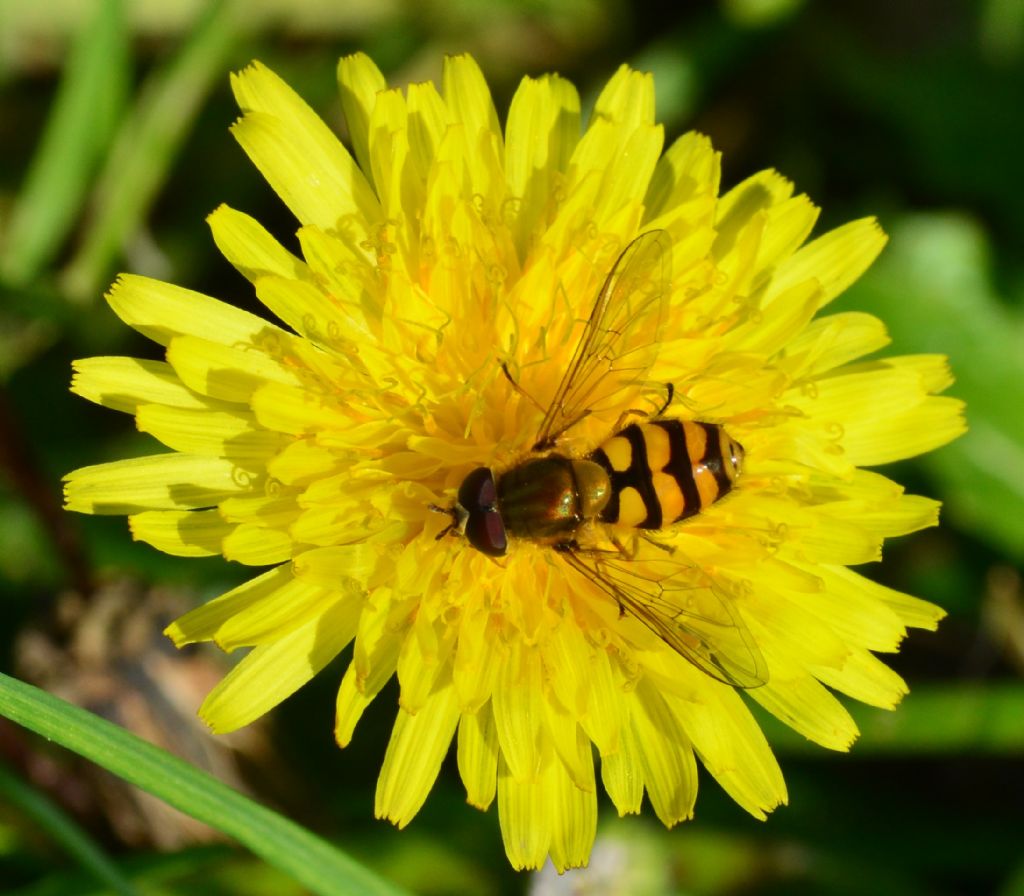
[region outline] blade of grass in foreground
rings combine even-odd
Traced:
[[[6,766],[0,763],[0,795],[7,804],[18,807],[44,829],[87,871],[99,882],[121,896],[140,896],[140,891],[135,888],[118,867],[88,836],[75,822],[45,797],[11,773]]]
[[[0,714],[98,764],[112,773],[154,795],[182,811],[238,840],[259,856],[321,896],[399,896],[404,893],[313,834],[219,782],[215,778],[113,724],[30,685],[0,673]]]

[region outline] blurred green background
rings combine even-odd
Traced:
[[[677,893],[1024,894],[1024,604],[1020,574],[1024,548],[1024,7],[1022,0],[929,0],[883,3],[741,0],[684,4],[657,12],[622,1],[254,0],[247,3],[0,0],[0,601],[0,669],[96,711],[206,768],[338,844],[365,863],[417,893],[646,894]],[[219,561],[172,559],[131,541],[123,519],[76,518],[60,511],[59,477],[73,467],[151,450],[126,416],[91,406],[67,392],[70,359],[101,353],[157,357],[156,348],[117,323],[99,297],[118,270],[146,273],[251,307],[250,288],[216,252],[202,219],[222,201],[254,215],[287,242],[295,224],[226,131],[236,114],[226,75],[255,57],[269,64],[336,127],[341,119],[333,74],[338,56],[361,48],[372,55],[393,83],[439,77],[442,53],[469,50],[482,63],[502,115],[521,75],[556,70],[576,81],[587,103],[622,60],[655,73],[659,114],[671,139],[694,127],[723,151],[726,186],[764,167],[777,167],[824,208],[819,231],[864,214],[877,214],[893,239],[879,263],[837,304],[876,313],[889,324],[896,350],[949,353],[972,430],[954,445],[889,472],[912,490],[944,500],[943,527],[896,541],[868,575],[943,605],[951,614],[936,634],[913,634],[893,664],[913,689],[896,713],[853,707],[864,736],[850,755],[830,755],[766,720],[790,786],[790,804],[762,823],[750,819],[704,775],[695,821],[666,833],[650,815],[619,821],[606,800],[591,868],[587,873],[516,875],[505,861],[494,807],[486,816],[466,806],[453,761],[447,762],[427,805],[404,833],[372,818],[374,783],[395,711],[394,689],[377,699],[344,753],[332,741],[333,694],[344,665],[337,662],[263,723],[233,738],[207,738],[191,714],[226,662],[218,654],[173,651],[158,635],[164,620],[246,578],[250,572]],[[0,886],[5,894],[103,893],[54,836],[35,800],[41,796],[75,820],[124,873],[147,893],[292,894],[302,889],[252,857],[12,724],[0,721]]]

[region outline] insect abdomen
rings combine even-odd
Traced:
[[[672,419],[660,419],[629,425],[607,441],[590,456],[608,472],[611,484],[611,496],[600,517],[603,521],[641,528],[658,529],[697,513],[728,493],[740,471],[743,449],[720,425]]]

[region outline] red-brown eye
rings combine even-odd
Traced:
[[[497,493],[493,473],[489,468],[480,467],[468,474],[459,488],[458,503],[467,513],[467,517],[464,534],[472,546],[484,553],[493,556],[503,556],[507,549],[507,537],[504,524],[497,506]]]

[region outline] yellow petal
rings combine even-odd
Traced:
[[[511,774],[525,779],[534,774],[539,760],[539,749],[543,712],[541,688],[541,671],[539,658],[530,647],[514,643],[509,645],[509,652],[500,666],[492,697],[492,706],[501,750]]]
[[[233,463],[224,459],[170,453],[122,460],[78,469],[65,477],[65,504],[68,509],[87,513],[130,514],[145,510],[199,509],[212,506],[230,496],[248,492],[254,485],[252,477],[245,474]]]
[[[576,776],[569,774],[556,763],[552,763],[549,793],[554,820],[550,845],[550,855],[556,870],[561,873],[570,868],[584,867],[587,863],[595,840],[597,817],[597,799],[594,782],[593,761],[588,741],[581,741],[578,752],[585,757],[586,775],[580,787]]]
[[[551,773],[556,761],[549,755],[544,762],[527,777],[523,778],[511,773],[503,753],[499,753],[497,785],[499,818],[503,841],[509,861],[516,870],[539,868],[545,861],[551,841],[555,821],[550,804]]]
[[[891,357],[885,359],[885,364],[894,369],[911,371],[920,377],[923,389],[929,393],[937,393],[943,391],[953,384],[954,379],[948,358],[944,355],[936,354],[919,354],[915,355]]]
[[[370,121],[370,157],[373,177],[384,214],[394,229],[395,237],[403,259],[412,252],[414,243],[418,244],[418,222],[416,214],[405,214],[406,210],[418,210],[424,205],[425,183],[417,174],[409,160],[409,145],[406,101],[399,89],[379,93]],[[395,255],[388,242],[382,238],[380,248],[382,254]]]
[[[363,254],[355,252],[339,239],[317,228],[308,226],[300,229],[298,235],[303,254],[321,287],[330,297],[332,319],[339,320],[333,340],[340,344],[343,339],[355,340],[360,346],[374,347],[381,310],[380,285],[376,269],[370,266]]]
[[[159,344],[166,345],[177,335],[193,335],[212,339],[224,345],[259,344],[261,339],[276,339],[284,333],[261,318],[197,292],[138,275],[121,274],[105,297],[113,310],[124,322]]]
[[[869,466],[893,462],[931,451],[953,440],[963,434],[967,428],[964,416],[964,403],[957,399],[934,395],[896,417],[888,420],[864,418],[846,421],[843,444],[847,457],[855,464]]]
[[[379,208],[371,187],[339,140],[305,102],[277,76],[257,61],[232,78],[232,87],[239,105],[246,114],[233,128],[236,138],[270,184],[302,223],[311,223],[324,229],[344,228],[349,221],[375,221],[379,216]]]
[[[795,336],[785,348],[783,364],[792,377],[796,379],[826,372],[881,348],[891,342],[885,327],[875,316],[856,312],[845,312],[820,318],[810,323],[803,332]]]
[[[488,808],[495,797],[499,749],[496,730],[490,707],[484,707],[474,713],[463,713],[459,722],[457,758],[460,776],[466,789],[468,803],[484,811]]]
[[[228,458],[241,466],[260,469],[287,444],[288,439],[280,434],[258,429],[251,413],[244,411],[231,412],[170,407],[159,405],[143,405],[138,410],[136,419],[139,430],[151,434],[166,446],[182,453]]]
[[[270,494],[253,495],[226,499],[219,506],[219,512],[226,521],[237,523],[246,522],[257,522],[270,527],[287,527],[300,513],[296,493],[275,488]]]
[[[293,579],[288,583],[241,609],[219,626],[215,636],[216,643],[225,651],[231,651],[239,647],[271,643],[306,624],[311,619],[324,617],[325,609],[332,607],[332,617],[341,627],[349,632],[349,639],[353,634],[360,609],[358,597],[353,596],[341,597],[341,592],[314,585],[299,579]]]
[[[471,142],[476,144],[478,131],[485,130],[501,140],[501,129],[488,86],[476,61],[467,54],[445,56],[442,79],[444,100],[454,120],[462,122],[465,126]]]
[[[216,244],[224,257],[252,283],[263,276],[273,275],[297,279],[309,277],[308,269],[304,263],[278,243],[262,225],[250,216],[222,204],[207,218]]]
[[[213,640],[223,624],[255,603],[272,597],[281,589],[288,587],[294,578],[289,565],[284,565],[256,577],[212,600],[192,610],[169,625],[164,631],[178,647],[191,643]]]
[[[632,724],[621,727],[616,751],[602,755],[601,762],[602,781],[619,815],[640,814],[645,784],[644,772]]]
[[[766,812],[787,801],[787,794],[781,771],[761,730],[738,695],[732,688],[706,685],[700,703],[669,696],[671,707],[690,737],[706,768],[737,803],[757,818],[764,819]]]
[[[824,684],[861,702],[886,709],[893,709],[909,691],[902,678],[867,650],[853,648],[844,665],[840,670],[819,668],[811,670]]]
[[[257,295],[270,311],[298,333],[318,346],[326,348],[343,345],[344,341],[356,339],[361,335],[351,325],[351,314],[335,300],[323,292],[318,286],[304,281],[272,276],[267,276],[259,279],[256,285]]]
[[[243,523],[236,526],[223,542],[223,553],[226,559],[247,565],[260,566],[280,563],[292,557],[295,546],[292,538],[286,530],[269,527],[253,523]]]
[[[502,651],[494,646],[488,631],[491,621],[490,612],[478,606],[466,606],[463,610],[459,625],[459,631],[453,665],[453,677],[460,704],[466,713],[482,711],[481,707],[491,698],[496,682],[498,670],[505,658]]]
[[[270,476],[284,484],[300,486],[338,472],[341,468],[349,466],[349,461],[338,457],[335,453],[310,439],[293,439],[281,452],[268,462],[267,471]]]
[[[654,96],[652,75],[633,71],[623,64],[602,91],[596,103],[593,117],[585,133],[573,152],[569,168],[567,188],[570,194],[580,192],[584,183],[590,178],[594,192],[589,223],[624,235],[635,230],[639,219],[613,221],[616,213],[640,211],[662,148],[664,136],[662,126],[654,124]]]
[[[553,212],[553,189],[565,171],[580,135],[580,101],[574,85],[558,76],[546,76],[539,79],[524,78],[513,97],[508,114],[504,164],[510,201],[505,219],[513,229],[520,258],[525,257],[529,239],[542,229]]]
[[[827,508],[802,506],[790,500],[776,499],[769,495],[749,493],[722,510],[723,520],[740,522],[736,514],[742,514],[747,525],[762,519],[764,528],[774,533],[776,539],[787,545],[799,560],[836,564],[855,564],[877,560],[880,555],[881,538],[850,519],[829,512]]]
[[[794,601],[829,627],[847,644],[852,644],[872,650],[895,651],[905,634],[904,624],[895,612],[873,593],[874,583],[841,567],[816,566],[815,573],[822,580],[823,590],[813,594],[790,596]]]
[[[544,673],[547,680],[559,682],[556,697],[575,719],[583,716],[588,710],[592,696],[591,657],[592,651],[587,645],[582,632],[575,619],[567,619],[540,644]]]
[[[386,82],[378,67],[365,53],[359,52],[341,58],[336,69],[342,107],[356,158],[363,172],[369,176],[371,169],[368,135],[370,117],[375,105],[377,94],[387,88]]]
[[[624,694],[621,680],[616,676],[606,651],[599,649],[593,652],[588,670],[591,690],[586,714],[580,718],[581,725],[598,748],[602,756],[615,752],[619,747],[619,732],[627,723],[626,698]]]
[[[336,697],[335,740],[342,749],[350,743],[355,727],[365,710],[371,703],[376,693],[365,693],[358,688],[356,684],[357,677],[354,663],[350,663],[343,678]]]
[[[275,383],[268,383],[256,389],[250,401],[258,423],[267,429],[299,436],[318,432],[323,429],[337,428],[341,431],[352,424],[350,418],[332,402],[324,396],[312,390]]]
[[[824,506],[828,513],[857,520],[859,525],[881,537],[892,537],[906,534],[936,525],[939,518],[939,502],[921,496],[911,495],[902,495],[886,501],[869,502],[857,500],[830,503]]]
[[[362,586],[375,569],[383,553],[378,545],[361,543],[357,544],[339,545],[307,550],[296,556],[293,562],[293,568],[296,575],[310,582],[325,585],[351,585]]]
[[[734,244],[738,234],[753,218],[786,201],[792,196],[793,184],[776,171],[769,169],[754,174],[739,183],[722,196],[718,203],[716,224],[719,236],[715,247],[721,252],[721,247]]]
[[[780,264],[772,279],[773,289],[782,290],[811,278],[818,279],[822,289],[821,295],[822,305],[826,304],[846,289],[864,273],[884,247],[887,238],[874,217],[857,220],[832,230],[803,247],[788,259]]]
[[[277,640],[255,648],[210,692],[200,709],[200,715],[215,732],[223,733],[235,730],[258,718],[297,690],[332,660],[351,639],[355,626],[351,607],[343,600]]]
[[[353,664],[356,670],[356,686],[368,696],[376,694],[394,673],[401,645],[406,633],[411,603],[392,603],[386,589],[379,589],[368,600],[360,621],[353,652]]]
[[[786,400],[812,418],[834,421],[842,427],[842,445],[851,463],[867,466],[884,463],[929,450],[952,439],[964,430],[960,402],[953,399],[926,396],[924,378],[915,370],[888,367],[883,363],[866,365],[815,380],[810,389],[787,392]]]
[[[659,693],[645,679],[637,686],[632,717],[636,744],[645,784],[654,811],[663,824],[670,827],[681,821],[692,817],[697,788],[697,769],[689,738]]]
[[[98,404],[133,414],[140,404],[156,403],[177,407],[203,409],[212,407],[208,400],[185,387],[168,363],[123,357],[94,357],[73,362],[72,392]]]
[[[185,384],[196,392],[220,401],[236,403],[248,403],[254,391],[269,380],[287,385],[297,385],[300,380],[295,370],[287,368],[272,355],[253,346],[240,347],[226,345],[197,336],[180,336],[171,340],[167,352],[168,361]],[[277,344],[283,347],[287,345],[286,340]],[[268,343],[267,349],[272,352],[274,347]]]
[[[727,337],[727,344],[733,350],[743,352],[755,352],[771,355],[789,344],[793,338],[804,329],[820,305],[819,287],[816,281],[808,281],[788,290],[785,294],[777,296],[769,306],[754,313],[748,321],[732,330]]]
[[[940,620],[945,617],[946,612],[935,605],[915,597],[898,592],[867,579],[857,573],[842,567],[834,567],[828,570],[833,578],[844,582],[846,587],[864,595],[868,599],[880,601],[897,615],[904,626],[931,630],[935,630]],[[886,649],[864,644],[871,649]]]
[[[400,829],[412,819],[423,803],[437,776],[442,761],[447,753],[459,719],[459,711],[454,689],[449,680],[439,685],[415,715],[399,709],[376,788],[375,817],[389,819]]]
[[[622,64],[601,91],[595,103],[594,114],[595,118],[602,118],[614,123],[626,134],[643,125],[653,124],[655,111],[654,79],[650,73],[633,70],[627,64]]]
[[[587,790],[593,788],[594,780],[591,743],[578,724],[575,717],[564,710],[555,700],[549,698],[543,700],[545,730],[542,736],[549,740],[576,790]]]
[[[767,210],[765,234],[757,260],[757,267],[767,276],[792,255],[803,243],[813,228],[820,211],[802,194],[779,203]],[[773,283],[767,287],[763,304],[766,308],[791,289],[791,285],[779,286]]]
[[[750,690],[750,695],[761,705],[789,727],[816,743],[829,749],[845,751],[851,747],[859,732],[855,723],[841,703],[811,675],[793,670],[786,675],[777,674],[778,664],[773,666],[773,676],[766,686]]]
[[[129,516],[129,524],[133,537],[171,555],[196,557],[221,555],[223,548],[223,540],[234,530],[234,524],[226,522],[217,510],[193,511],[147,511]]]
[[[612,215],[635,208],[638,215],[623,232],[635,231],[645,196],[663,144],[664,134],[660,125],[643,125],[626,135],[608,120],[600,119],[592,122],[574,150],[569,169],[569,189],[573,192],[581,191],[583,180],[597,172],[599,179],[593,186],[595,194],[594,223],[599,227],[613,229]]]
[[[771,644],[788,665],[801,669],[810,665],[840,667],[848,654],[846,644],[831,628],[821,614],[812,611],[819,601],[820,593],[784,595],[769,587],[759,587],[756,594],[757,608],[751,611],[749,626],[759,645]]]
[[[410,152],[410,158],[420,179],[426,182],[437,154],[437,149],[451,120],[449,110],[432,82],[409,84],[407,91],[407,98]]]
[[[669,216],[701,197],[717,197],[720,178],[721,154],[714,151],[709,138],[695,132],[689,132],[676,140],[660,158],[653,173],[645,202],[647,220],[654,222],[661,216]]]
[[[617,150],[604,175],[598,211],[610,228],[614,228],[612,213],[623,210],[628,213],[634,205],[639,208],[647,191],[664,142],[664,132],[661,125],[638,128]],[[631,223],[635,228],[637,222],[630,213]]]
[[[400,685],[399,706],[411,713],[416,713],[427,703],[440,675],[451,675],[450,659],[455,639],[454,633],[440,622],[430,618],[429,614],[421,609],[413,623],[400,652],[396,670]]]

